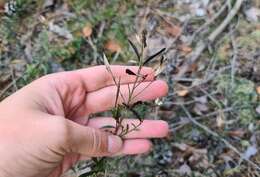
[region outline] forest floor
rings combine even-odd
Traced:
[[[145,109],[147,117],[166,120],[170,126],[170,134],[166,139],[158,140],[153,140],[154,145],[151,153],[133,157],[122,157],[108,161],[105,171],[93,176],[134,177],[178,177],[182,176],[193,177],[260,177],[260,2],[256,0],[156,0],[152,1],[126,0],[37,0],[15,0],[7,2],[0,0],[0,101],[4,98],[30,82],[46,74],[103,64],[102,54],[106,54],[112,64],[132,65],[136,58],[126,39],[134,40],[135,35],[147,29],[148,35],[148,54],[152,54],[162,47],[166,47],[167,65],[160,77],[169,83],[169,94],[159,101],[159,106]],[[76,176],[91,169],[88,162],[83,162],[72,169],[70,175]]]

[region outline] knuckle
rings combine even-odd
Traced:
[[[91,130],[92,138],[93,142],[91,143],[92,145],[90,149],[91,149],[91,154],[100,153],[106,153],[108,148],[107,149],[108,144],[107,141],[107,137],[106,133],[93,129]]]

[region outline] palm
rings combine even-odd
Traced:
[[[40,110],[44,114],[39,116],[48,117],[54,120],[52,117],[56,117],[58,121],[68,119],[79,124],[95,128],[100,128],[106,125],[115,125],[114,119],[107,117],[98,117],[88,120],[88,115],[108,110],[114,106],[117,87],[114,84],[112,77],[109,75],[104,66],[98,66],[91,68],[68,72],[59,73],[46,76],[33,83],[25,89],[23,89],[16,95],[20,95],[23,101],[24,99],[31,100],[29,106],[34,109]],[[139,128],[141,130],[131,132],[125,136],[123,147],[120,154],[137,154],[147,152],[150,148],[150,143],[149,138],[162,137],[166,135],[168,130],[167,124],[162,121],[145,120]],[[53,172],[50,177],[56,177],[69,168],[80,158],[87,158],[74,153],[68,154],[64,157],[52,151],[51,152],[48,157],[37,150],[34,149],[36,153],[43,155],[39,158],[46,159],[50,159],[57,163],[45,163],[39,166],[43,166]],[[162,81],[154,81],[142,94],[138,95],[134,101],[141,100],[151,100],[164,95],[167,93],[167,85]],[[128,98],[128,84],[131,86],[136,78],[125,74],[126,67],[120,66],[110,66],[116,78],[121,78],[121,92],[124,98]],[[152,69],[148,68],[142,68],[142,74],[149,74],[145,81],[136,89],[137,94],[144,89],[153,79]],[[40,145],[44,147],[49,143],[50,145],[63,137],[58,135],[55,135],[43,141],[38,139]],[[138,123],[138,121],[129,119],[125,119],[124,124]],[[53,125],[49,123],[46,131],[53,129]],[[138,67],[131,67],[131,70],[137,71]],[[104,154],[100,154],[96,156],[107,156]],[[20,105],[25,103],[22,101]]]

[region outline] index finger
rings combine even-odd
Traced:
[[[66,82],[68,84],[73,86],[75,85],[79,86],[80,83],[85,88],[86,92],[91,92],[109,86],[115,85],[114,81],[110,73],[107,71],[106,66],[102,65],[98,66],[90,67],[89,68],[72,71],[62,72],[55,75],[55,76],[58,80],[62,80]],[[129,66],[111,65],[110,67],[113,74],[117,82],[118,81],[120,77],[120,83],[123,84],[129,84],[135,82],[136,76],[130,75],[126,73],[126,69],[129,69],[135,73],[139,72],[138,71],[138,66]],[[140,74],[144,75],[148,75],[147,76],[144,81],[149,81],[154,80],[154,73],[152,68],[148,67],[142,67]]]

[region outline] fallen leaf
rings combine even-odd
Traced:
[[[184,143],[173,143],[173,146],[179,150],[183,151],[187,151],[188,149],[189,147],[190,149],[190,146]]]
[[[82,29],[82,32],[84,37],[88,37],[91,36],[92,32],[93,31],[91,26],[88,24]]]
[[[259,85],[256,89],[257,92],[260,96],[260,87]]]
[[[228,135],[229,135],[233,137],[237,137],[241,138],[245,135],[245,131],[241,129],[236,129],[238,130],[234,130],[228,131]]]
[[[218,115],[216,119],[216,123],[218,128],[220,128],[224,126],[225,122],[223,119],[222,115]]]
[[[113,53],[116,52],[120,52],[122,49],[120,45],[117,41],[113,40],[109,40],[105,45],[105,49],[106,49]]]
[[[176,92],[178,96],[179,96],[183,97],[188,95],[189,92],[188,89],[182,89],[184,90],[180,90]]]
[[[199,66],[195,63],[194,63],[190,65],[187,72],[193,72],[197,71],[198,67]]]
[[[176,25],[173,25],[169,26],[171,25],[166,25],[165,27],[165,31],[169,34],[175,37],[177,37],[181,35],[182,31],[181,27],[180,27]]]
[[[187,45],[183,44],[178,47],[180,51],[181,50],[183,53],[187,54],[191,52],[192,50],[192,48]]]

